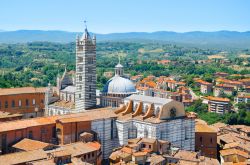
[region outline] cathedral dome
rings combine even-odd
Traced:
[[[118,75],[115,76],[108,81],[104,87],[103,92],[103,93],[112,94],[131,94],[136,93],[136,90],[134,85],[129,79],[122,77]]]

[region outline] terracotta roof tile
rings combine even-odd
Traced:
[[[211,127],[206,124],[204,124],[196,123],[195,128],[195,132],[204,132],[215,133],[218,132]]]
[[[225,150],[221,150],[220,153],[222,156],[235,155],[240,155],[246,158],[250,158],[249,157],[248,153],[245,152],[237,149],[223,149]]]
[[[218,97],[208,96],[207,99],[213,101],[220,101],[225,102],[229,102],[231,101],[227,98],[222,98]]]
[[[93,109],[93,110],[80,113],[69,114],[65,115],[52,116],[35,118],[30,119],[26,119],[14,121],[11,121],[0,123],[0,132],[4,132],[13,130],[13,129],[17,130],[18,129],[24,129],[30,127],[38,126],[42,125],[55,124],[57,120],[63,123],[73,122],[82,121],[88,121],[106,118],[118,117],[117,116],[112,109],[111,111],[109,108],[100,108],[98,109]]]
[[[137,152],[133,153],[133,156],[146,156],[147,154],[147,152]]]
[[[12,146],[12,147],[26,151],[36,150],[39,149],[43,149],[47,147],[52,145],[53,144],[46,143],[39,141],[29,139],[25,138],[24,139]]]
[[[44,93],[46,92],[46,88],[45,87],[41,88],[27,87],[23,87],[19,88],[0,88],[0,95],[14,95],[18,94],[33,93]]]

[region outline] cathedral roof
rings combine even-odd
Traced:
[[[123,68],[123,64],[122,66],[119,62],[115,67],[118,68]]]
[[[134,84],[129,79],[122,77],[118,75],[115,76],[108,81],[104,87],[103,91],[104,93],[113,94],[131,94],[136,93],[136,90]]]
[[[169,103],[173,101],[172,99],[161,98],[159,97],[154,97],[153,100],[151,96],[137,95],[132,95],[126,98],[127,100],[140,101],[150,103],[164,105]]]
[[[75,86],[70,86],[72,85],[66,87],[62,90],[60,91],[70,93],[75,93]]]
[[[61,79],[61,87],[64,88],[70,85],[73,85],[73,81],[71,76],[66,70],[65,68],[65,71]]]

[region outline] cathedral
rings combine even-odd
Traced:
[[[93,38],[89,33],[86,26],[84,34],[81,37],[77,36],[76,41],[76,70],[75,74],[70,74],[65,67],[65,71],[62,77],[57,77],[57,86],[52,88],[49,83],[48,89],[46,93],[45,100],[45,109],[46,115],[59,115],[71,113],[76,113],[91,109],[96,107],[96,39],[93,34]]]
[[[194,151],[195,141],[195,121],[193,116],[186,114],[182,103],[169,99],[138,95],[134,85],[131,81],[124,76],[124,69],[120,62],[115,67],[115,75],[105,85],[100,94],[100,105],[97,105],[96,84],[96,37],[91,37],[86,27],[84,34],[76,39],[76,71],[67,72],[66,67],[62,76],[57,78],[57,86],[53,87],[49,84],[46,92],[45,101],[45,111],[48,116],[82,112],[89,111],[77,115],[74,120],[68,120],[69,123],[79,122],[89,120],[89,130],[96,133],[102,145],[102,154],[104,159],[108,159],[114,148],[128,144],[129,139],[138,138],[151,138],[170,141],[177,148]],[[97,109],[97,107],[119,107],[117,108],[106,108],[105,112],[101,109]],[[64,136],[59,136],[67,140],[70,135]],[[83,116],[87,116],[78,118],[78,115]],[[100,110],[101,117],[98,116]]]
[[[48,89],[46,93],[45,100],[45,111],[47,116],[55,115],[59,115],[71,113],[77,113],[96,108],[97,101],[96,92],[97,94],[96,85],[96,39],[95,35],[91,36],[86,27],[85,32],[81,37],[77,36],[76,41],[76,71],[72,73],[67,71],[65,66],[65,70],[62,76],[57,76],[57,83],[56,87],[52,87],[49,83]],[[123,102],[124,98],[137,93],[135,86],[130,80],[123,75],[124,71],[119,58],[119,63],[115,67],[115,76],[110,79],[105,85],[103,90],[100,94],[100,105],[97,107],[119,107]]]

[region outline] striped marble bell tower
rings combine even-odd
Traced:
[[[95,107],[96,105],[96,39],[94,34],[91,38],[86,26],[84,34],[83,33],[82,37],[77,36],[76,43],[76,80],[75,87],[76,85],[75,102],[75,108],[76,112],[81,112]]]

